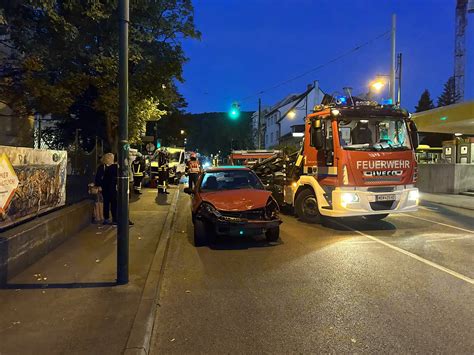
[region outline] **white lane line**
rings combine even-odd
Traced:
[[[414,259],[426,264],[430,266],[453,276],[470,284],[474,285],[474,279],[468,277],[457,272],[430,261],[410,252],[405,250],[383,241],[378,238],[364,233],[360,231],[354,229],[346,225],[341,224],[338,222],[334,222],[356,233],[379,243],[401,253],[413,258]]]
[[[420,217],[414,216],[410,214],[407,214],[403,213],[402,215],[417,219],[422,220],[444,226],[456,229],[473,234],[474,234],[474,231],[447,224],[439,222],[434,221],[429,219],[427,219]]]

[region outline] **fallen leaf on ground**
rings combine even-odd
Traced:
[[[96,235],[102,234],[102,232],[96,232]]]
[[[356,339],[352,338],[351,337],[351,342],[354,343],[356,343]]]
[[[184,291],[187,293],[191,293],[191,291],[189,290]]]
[[[95,262],[98,263],[100,262],[100,259],[96,259]]]
[[[175,340],[175,338],[173,338],[169,341],[172,342],[176,341]]]

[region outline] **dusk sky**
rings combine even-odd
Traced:
[[[429,89],[435,104],[444,84],[453,71],[455,0],[391,0],[385,1],[365,0],[194,0],[196,26],[202,33],[202,41],[186,41],[184,45],[186,54],[190,59],[184,70],[185,83],[179,86],[189,105],[187,111],[194,112],[227,111],[233,101],[240,101],[242,110],[257,110],[258,92],[316,67],[391,29],[391,13],[397,13],[397,52],[403,52],[402,105],[412,112],[424,88]],[[388,74],[390,66],[390,41],[387,35],[336,62],[285,85],[261,95],[263,105],[272,105],[288,94],[302,92],[310,82],[318,79],[321,89],[329,94],[335,91],[342,92],[342,86],[352,86],[356,94],[365,91],[369,81],[377,74]],[[465,100],[474,99],[474,14],[468,14]],[[240,100],[249,96],[253,97],[245,101]]]

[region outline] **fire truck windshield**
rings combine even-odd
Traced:
[[[380,151],[410,150],[411,146],[406,123],[403,119],[391,117],[369,118],[351,118],[343,118],[338,121],[339,138],[341,146],[347,150]]]

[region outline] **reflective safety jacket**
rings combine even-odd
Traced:
[[[200,166],[198,161],[196,160],[190,160],[188,163],[188,172],[191,174],[198,174],[200,171]]]
[[[132,164],[132,172],[134,177],[143,177],[145,168],[143,163],[140,161],[135,160]]]

